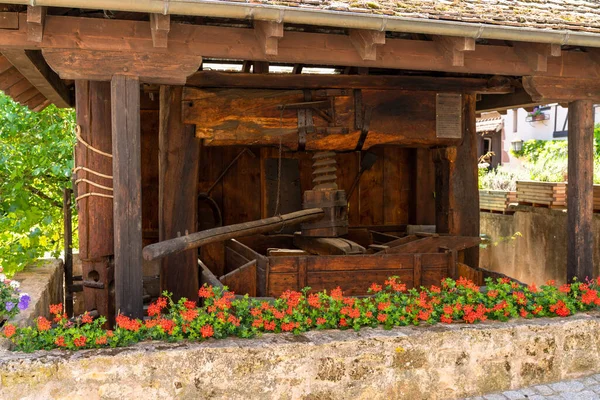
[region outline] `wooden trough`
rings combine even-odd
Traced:
[[[308,254],[302,250],[294,249],[294,235],[257,235],[249,237],[228,240],[225,244],[225,254],[226,266],[231,272],[219,278],[220,282],[238,294],[247,294],[260,297],[277,297],[287,290],[300,290],[308,286],[313,291],[330,290],[339,286],[348,295],[366,295],[368,287],[374,282],[382,282],[391,276],[398,276],[409,288],[433,285],[439,285],[441,280],[447,277],[457,277],[458,251],[477,245],[480,238],[430,235],[425,237],[413,235],[388,242],[389,246],[376,244],[377,253],[369,249],[370,254],[325,256]],[[372,246],[368,243],[360,243],[368,248]]]

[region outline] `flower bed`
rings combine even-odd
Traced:
[[[19,281],[8,279],[3,272],[3,268],[0,266],[0,326],[7,320],[12,318],[22,311],[28,308],[31,298],[27,293],[21,292]]]
[[[5,325],[4,335],[14,343],[16,350],[29,352],[40,349],[64,348],[72,350],[88,348],[120,347],[146,340],[163,340],[171,342],[185,339],[202,341],[212,337],[220,339],[230,336],[247,338],[256,336],[263,332],[292,332],[297,334],[314,329],[354,329],[381,326],[387,329],[397,326],[461,322],[470,324],[489,319],[505,321],[511,318],[528,318],[557,316],[564,317],[580,311],[588,311],[600,305],[600,278],[585,283],[577,282],[556,287],[550,282],[538,289],[535,285],[523,286],[506,278],[486,281],[487,287],[483,291],[471,281],[461,278],[457,280],[445,279],[440,285],[427,288],[406,290],[406,286],[392,276],[382,285],[372,284],[369,290],[372,296],[363,298],[345,297],[340,289],[317,293],[288,291],[271,303],[248,298],[236,299],[232,292],[208,286],[202,287],[198,293],[204,305],[184,299],[174,303],[166,293],[148,308],[148,319],[139,321],[119,314],[114,330],[105,330],[101,327],[106,321],[103,316],[94,320],[87,313],[75,321],[68,321],[60,304],[51,306],[54,322],[40,316],[35,327],[18,328],[10,324]]]

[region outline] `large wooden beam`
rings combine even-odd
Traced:
[[[83,281],[102,283],[102,288],[84,285],[83,290],[85,306],[88,311],[96,310],[107,318],[109,326],[113,326],[115,313],[114,296],[111,292],[114,282],[114,237],[112,192],[90,185],[85,181],[75,184],[75,196],[77,197],[79,240],[79,254],[82,264]],[[111,117],[111,100],[110,83],[104,82],[76,81],[76,118],[83,140],[107,155],[112,153]],[[78,141],[75,151],[75,180],[84,179],[94,182],[106,187],[112,187],[112,158],[93,151],[82,143]],[[92,195],[84,196],[90,193],[97,193],[103,196]],[[89,169],[83,171],[80,167]]]
[[[194,127],[182,123],[181,111],[182,107],[182,87],[161,86],[160,91],[159,155],[159,240],[164,241],[196,231],[197,196],[197,187],[199,171],[199,161],[200,143],[194,134]],[[166,290],[173,293],[175,299],[185,297],[191,300],[198,300],[198,282],[197,251],[193,249],[163,258],[161,268],[161,291]]]
[[[488,93],[501,94],[512,93],[514,89],[509,79],[500,77],[496,77],[492,79],[476,78],[467,78],[389,75],[329,75],[307,74],[270,74],[268,78],[246,73],[231,73],[212,71],[199,71],[187,79],[187,86],[202,88],[244,88],[267,89],[321,89],[328,88],[351,89],[370,89],[393,90],[475,93]]]
[[[114,231],[115,261],[115,298],[117,311],[126,315],[138,318],[143,318],[142,228],[141,191],[140,94],[140,84],[138,78],[121,75],[115,75],[111,82],[112,145],[113,151],[114,216],[115,227]]]
[[[588,100],[579,100],[569,103],[568,156],[568,203],[567,218],[568,222],[567,261],[567,278],[569,283],[574,277],[583,282],[594,277],[593,253],[594,249],[593,224],[593,174],[594,152],[594,120],[593,103]]]
[[[265,145],[278,146],[281,142],[286,148],[297,149],[299,143],[298,110],[286,108],[290,105],[305,102],[304,92],[300,90],[215,89],[199,89],[185,88],[183,104],[183,122],[196,125],[196,135],[203,140],[205,145]],[[363,90],[359,115],[366,106],[371,110],[368,133],[364,141],[363,150],[382,144],[402,144],[408,146],[454,145],[461,142],[461,138],[439,138],[436,134],[436,92],[417,92],[370,90]],[[307,150],[354,150],[363,133],[355,126],[356,102],[354,96],[347,93],[334,98],[336,119],[332,123],[316,114],[313,119],[314,129],[307,131],[305,145]],[[328,100],[332,92],[314,91],[313,100]]]
[[[540,101],[534,101],[531,96],[523,89],[519,88],[513,93],[502,95],[487,95],[485,94],[481,96],[481,100],[477,101],[477,112],[503,111],[511,109],[523,107],[523,108],[532,107],[540,104]]]
[[[433,153],[436,171],[436,224],[438,233],[448,233],[452,235],[479,237],[480,232],[479,221],[479,200],[477,166],[478,156],[477,152],[476,115],[475,105],[476,100],[474,95],[464,95],[463,134],[463,140],[460,146],[435,149]],[[476,247],[465,251],[465,263],[470,266],[478,267],[479,251]]]
[[[512,46],[478,45],[474,51],[467,51],[464,55],[465,67],[450,65],[435,43],[427,40],[387,39],[385,44],[379,46],[377,60],[363,60],[356,50],[349,36],[341,35],[287,31],[278,44],[278,53],[275,57],[264,54],[261,44],[251,30],[244,28],[225,27],[171,23],[168,49],[154,47],[149,22],[102,19],[95,19],[91,25],[89,18],[81,18],[49,15],[46,19],[44,38],[41,43],[28,41],[26,29],[20,24],[19,30],[0,30],[0,48],[53,49],[85,49],[93,51],[121,51],[125,49],[139,53],[161,53],[165,59],[174,59],[182,55],[190,55],[229,59],[327,65],[369,67],[517,76],[530,75],[535,72],[528,63],[519,56]],[[547,71],[539,74],[550,76],[585,77],[600,77],[600,71],[587,53],[576,51],[562,51],[562,57],[548,58]]]
[[[30,51],[10,49],[0,51],[34,87],[48,99],[58,107],[64,108],[72,106],[71,94],[70,90],[53,70],[47,64],[39,51]]]
[[[523,78],[523,87],[531,96],[534,101],[549,103],[552,102],[566,102],[580,100],[588,100],[596,102],[600,102],[600,79],[580,78],[563,78],[551,77],[527,76]]]
[[[195,55],[177,55],[174,59],[162,53],[144,53],[129,51],[99,51],[74,49],[70,50],[49,50],[43,49],[43,55],[47,62],[59,75],[63,79],[91,79],[99,81],[110,81],[116,74],[134,76],[146,83],[152,83],[180,85],[185,83],[188,76],[197,71],[202,62],[202,57]]]

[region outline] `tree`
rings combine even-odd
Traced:
[[[0,264],[9,274],[17,271],[41,257],[47,252],[52,252],[57,257],[63,246],[62,188],[71,186],[71,173],[73,166],[73,155],[75,116],[73,109],[59,109],[52,105],[41,112],[32,112],[27,108],[16,103],[9,97],[0,92]]]

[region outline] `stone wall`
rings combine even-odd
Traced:
[[[544,284],[548,279],[553,279],[560,283],[564,283],[566,279],[567,245],[567,216],[566,211],[535,207],[523,206],[517,206],[514,215],[497,214],[486,212],[481,212],[481,233],[486,235],[495,243],[480,251],[480,267],[494,271],[500,272],[526,283]],[[594,214],[593,224],[594,230],[594,256],[595,272],[594,277],[600,276],[600,214]],[[518,231],[523,235],[513,240],[509,238]]]
[[[452,399],[583,376],[600,370],[600,321],[597,316],[580,314],[574,317],[558,319],[520,320],[507,323],[492,322],[476,325],[460,324],[396,328],[390,331],[379,329],[364,329],[360,331],[315,331],[296,336],[289,334],[267,334],[257,339],[210,340],[203,343],[145,343],[127,349],[90,350],[73,353],[59,350],[31,354],[9,353],[0,354],[0,398],[69,399],[73,398],[104,399],[138,398],[151,399],[408,399]]]
[[[40,265],[34,265],[26,267],[23,271],[16,273],[13,278],[21,283],[21,291],[28,294],[32,297],[28,308],[17,315],[11,322],[16,325],[21,326],[31,325],[36,318],[41,315],[49,317],[49,305],[54,304],[63,303],[64,291],[63,283],[64,279],[63,263],[61,259],[49,259],[40,261]]]

